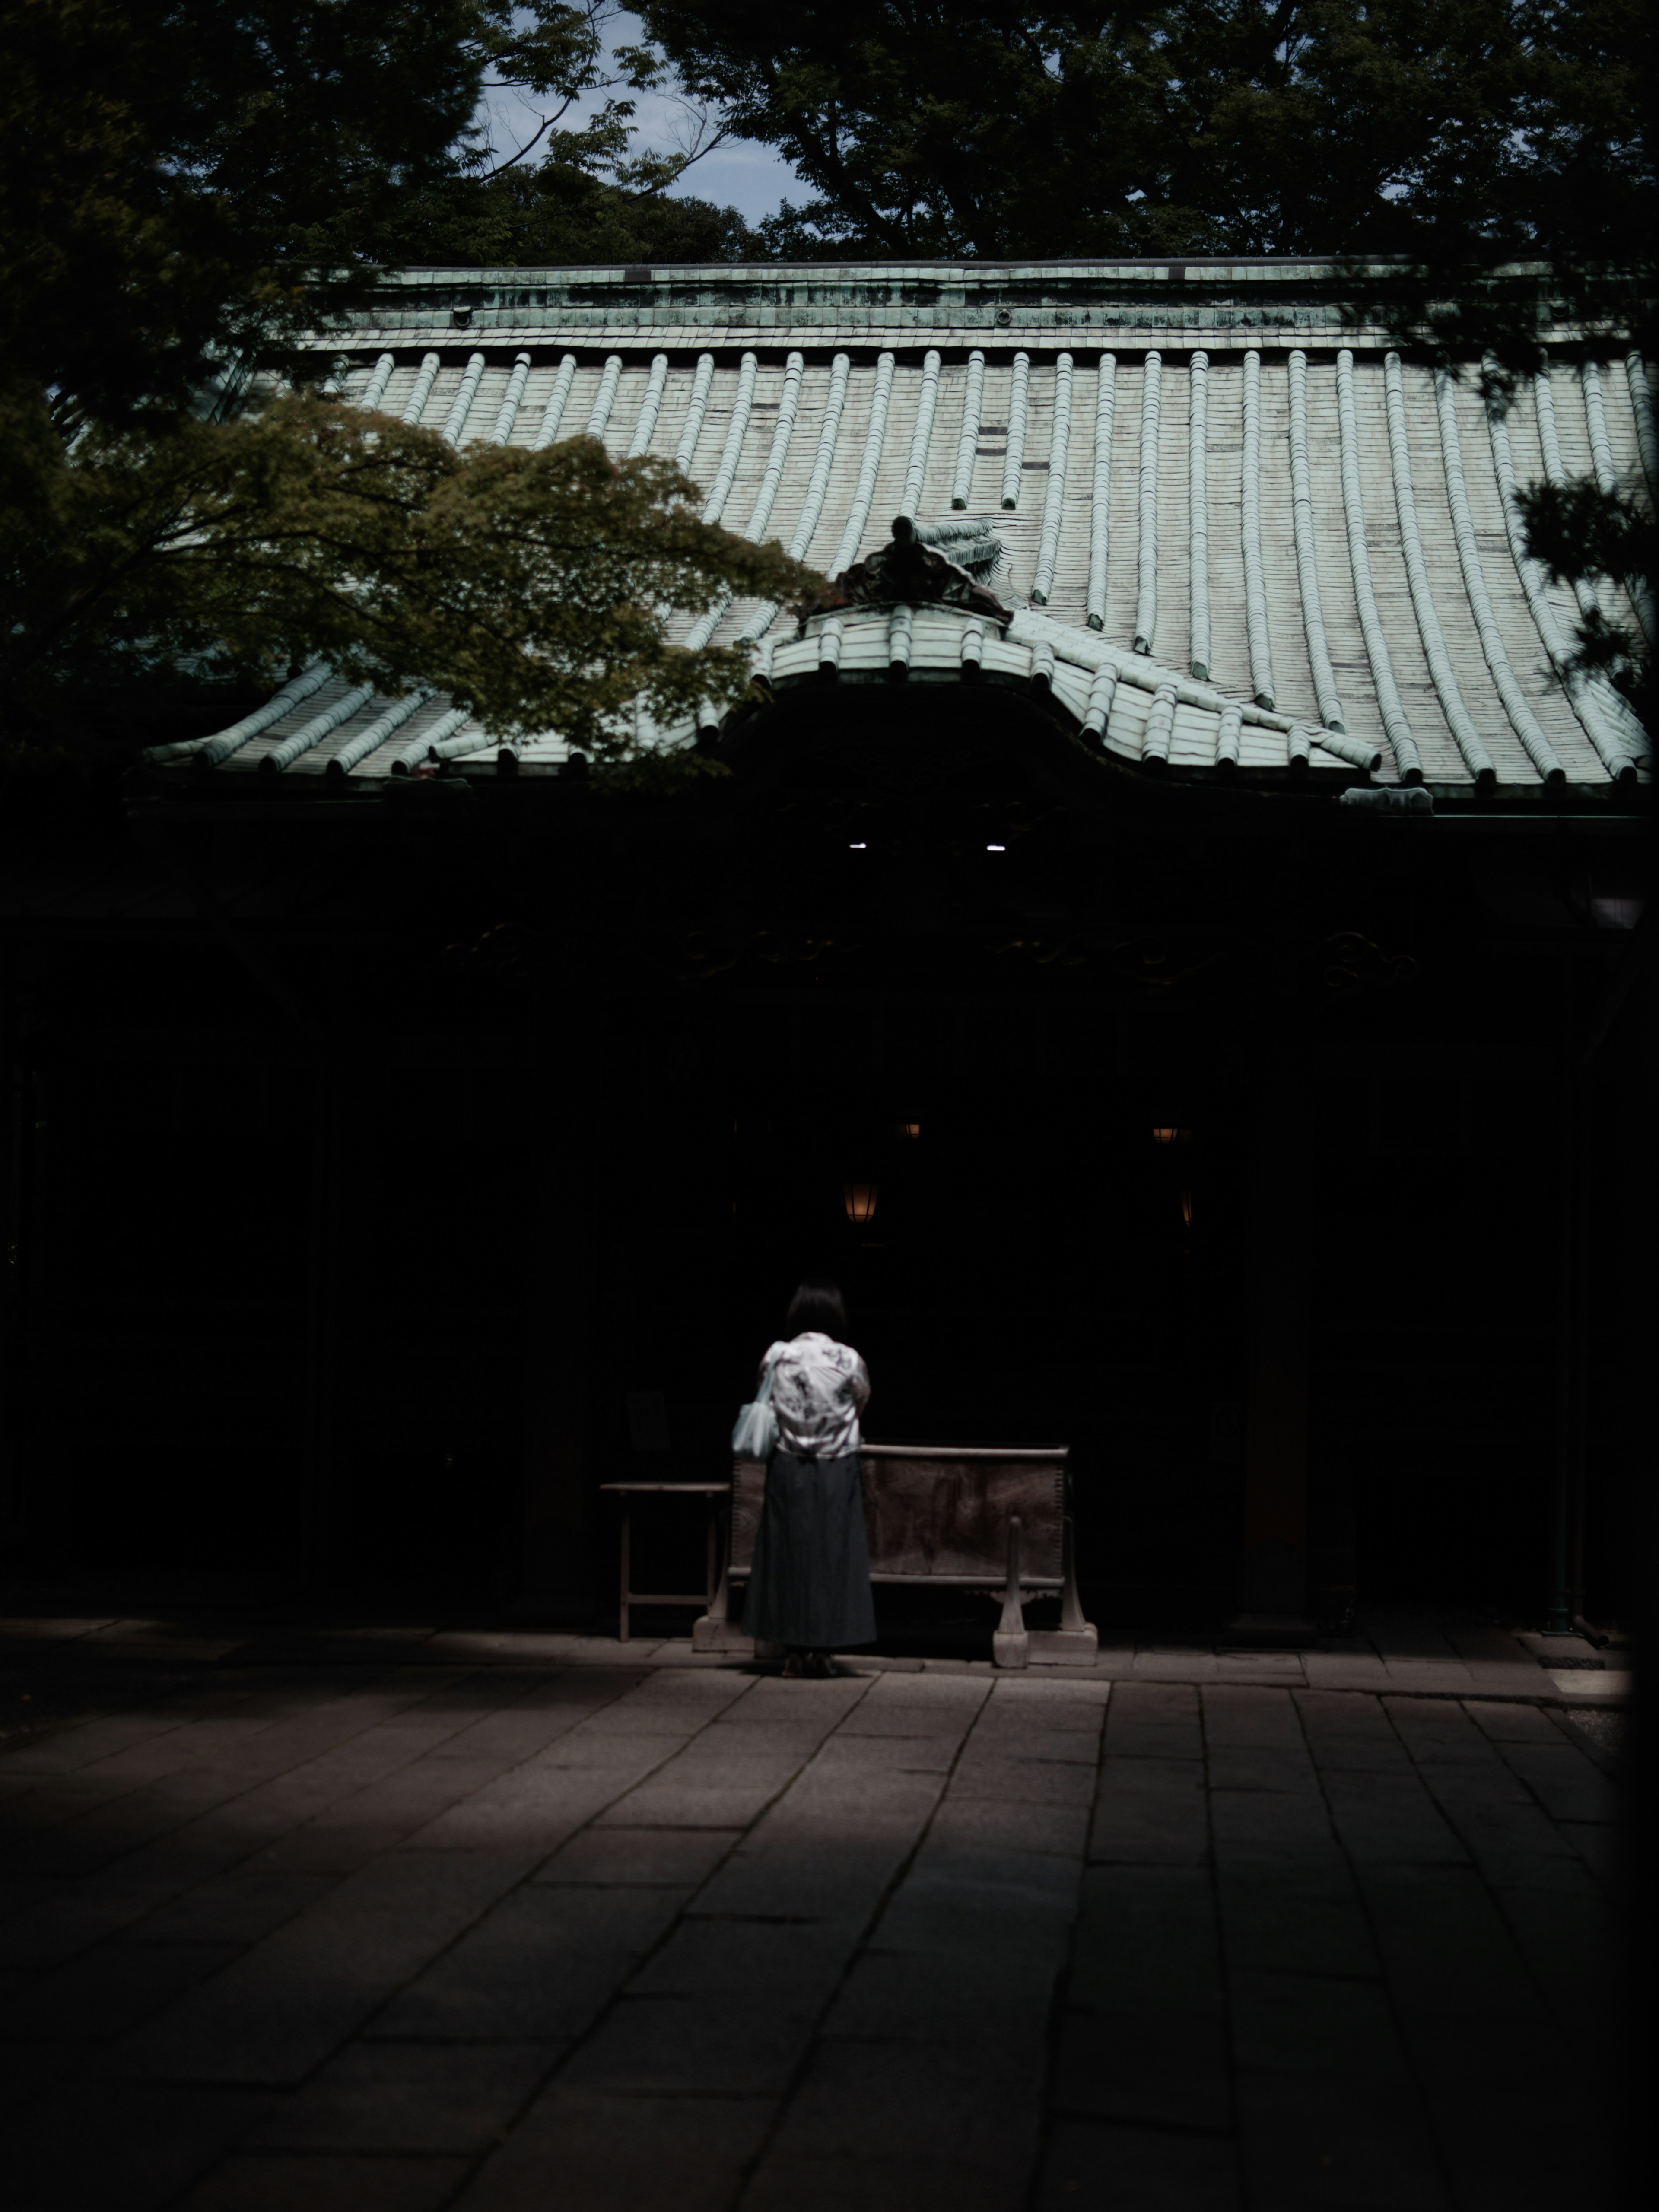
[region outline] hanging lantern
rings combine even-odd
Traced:
[[[849,1182],[843,1186],[844,1207],[849,1222],[857,1228],[866,1228],[872,1222],[878,1202],[878,1187],[875,1182]]]
[[[1154,1143],[1160,1146],[1184,1145],[1189,1141],[1191,1134],[1190,1129],[1182,1127],[1161,1127],[1153,1128],[1152,1133]]]
[[[921,1127],[920,1122],[902,1122],[897,1125],[897,1133],[902,1139],[916,1139],[920,1138]]]

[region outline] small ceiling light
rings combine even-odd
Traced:
[[[872,1222],[878,1202],[878,1188],[874,1182],[849,1182],[843,1188],[843,1201],[848,1219],[857,1228],[867,1227]]]
[[[1004,852],[1007,849],[1005,844],[988,844],[985,849],[988,852],[994,853],[1000,853]]]
[[[861,842],[849,843],[848,850],[863,851],[867,849],[867,844]]]
[[[1161,1146],[1184,1145],[1189,1141],[1191,1134],[1189,1128],[1167,1127],[1154,1127],[1152,1133],[1154,1143]]]

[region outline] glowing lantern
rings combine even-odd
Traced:
[[[849,1182],[843,1188],[843,1202],[848,1220],[857,1228],[866,1228],[872,1222],[878,1202],[878,1188],[874,1182]]]

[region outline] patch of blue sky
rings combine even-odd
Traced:
[[[733,208],[750,224],[776,212],[786,197],[799,201],[813,196],[782,156],[769,146],[731,138],[710,144],[710,121],[672,92],[629,93],[619,87],[586,95],[574,103],[529,157],[533,164],[562,131],[582,129],[611,97],[633,98],[635,104],[633,145],[635,152],[696,152],[696,157],[668,191],[670,198],[699,198]],[[506,161],[537,136],[546,107],[506,89],[485,94],[483,117],[497,161]],[[637,16],[619,10],[605,24],[608,50],[641,42],[644,28]]]

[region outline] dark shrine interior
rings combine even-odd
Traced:
[[[836,1274],[873,1377],[872,1441],[1068,1444],[1082,1595],[1103,1631],[1213,1634],[1237,1607],[1251,1359],[1276,1340],[1305,1364],[1308,1607],[1332,1632],[1370,1605],[1458,1606],[1520,1623],[1543,1607],[1570,1386],[1582,1468],[1573,1532],[1585,1602],[1616,1617],[1641,1449],[1642,1247],[1651,1168],[1626,1107],[1647,1033],[1625,1022],[1565,1106],[1560,1038],[1591,1021],[1611,968],[1594,907],[1640,885],[1631,843],[1541,823],[1497,841],[1346,817],[1330,794],[1174,792],[1112,772],[1029,702],[987,688],[970,702],[869,693],[854,716],[817,694],[755,713],[721,748],[727,775],[667,797],[477,776],[338,804],[139,793],[97,865],[33,851],[35,911],[14,953],[15,1384],[7,1419],[22,1573],[33,1587],[95,1583],[123,1606],[210,1601],[599,1621],[614,1601],[613,1479],[721,1480],[731,1422],[801,1274]],[[642,1535],[670,1589],[696,1586],[702,1522],[661,1515]],[[1261,1224],[1296,1218],[1300,1256],[1282,1280],[1260,1275]]]

